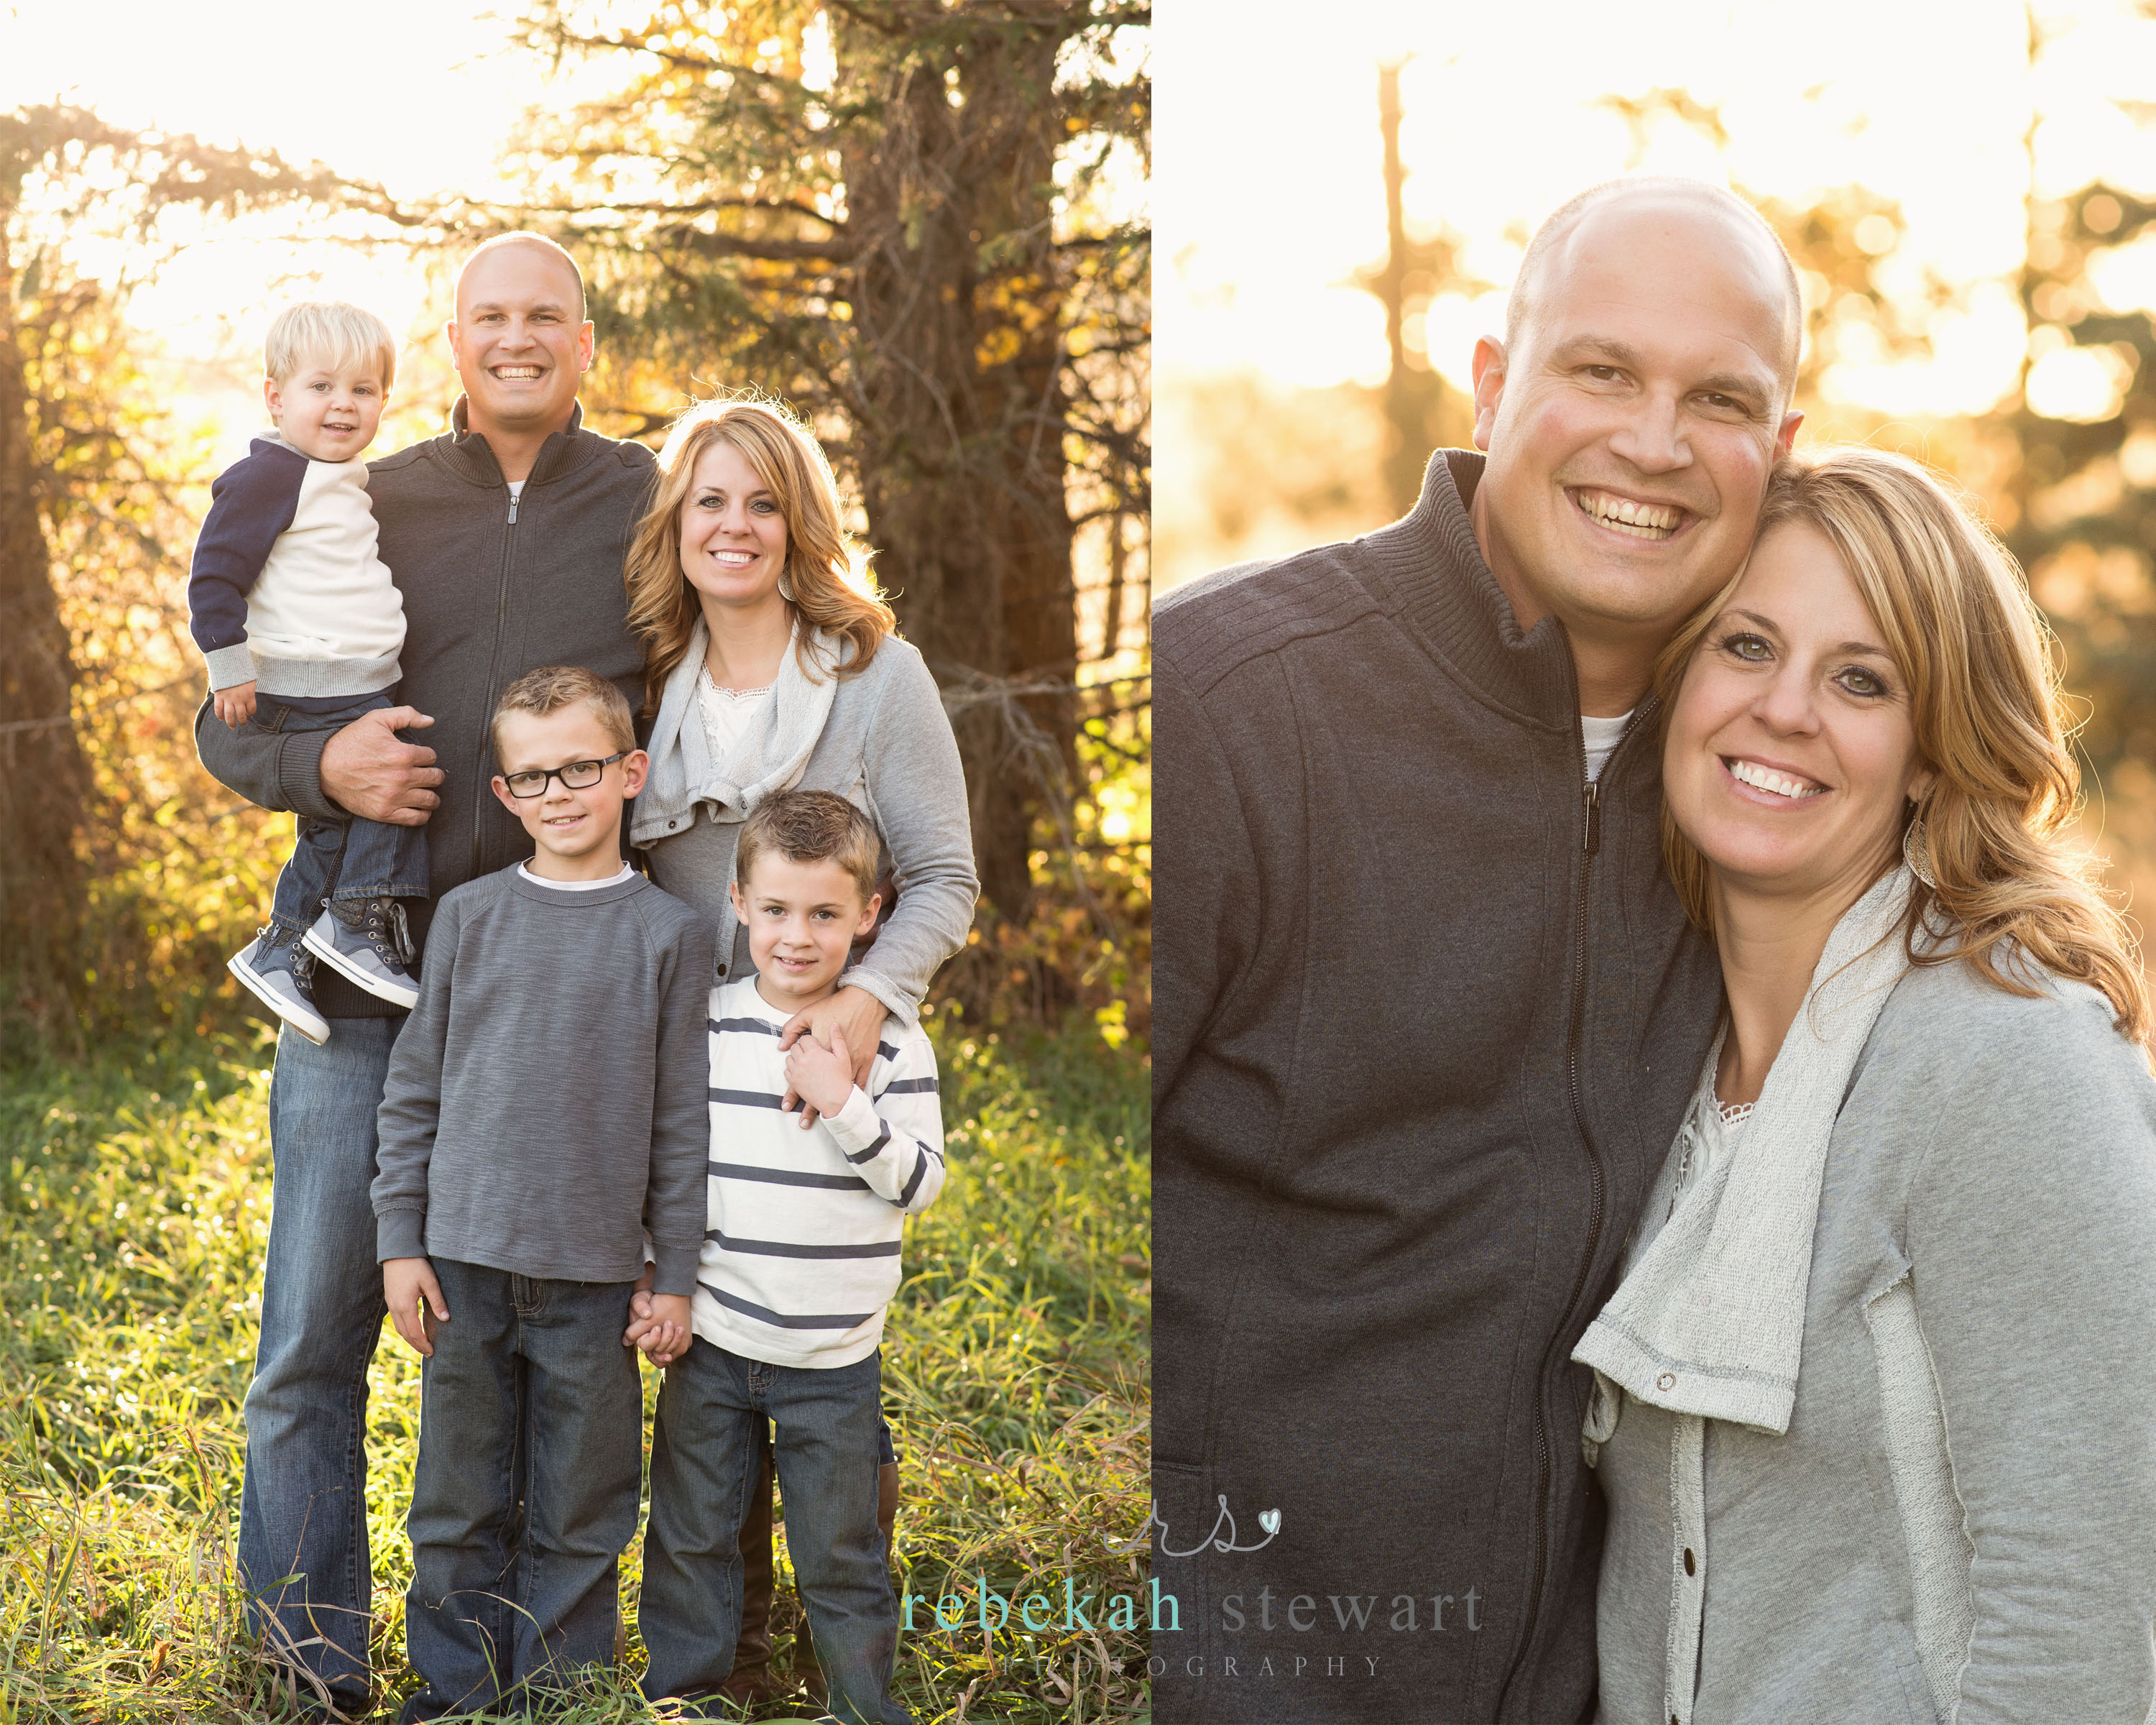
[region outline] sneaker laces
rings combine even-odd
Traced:
[[[267,958],[281,948],[289,948],[284,961],[298,987],[311,999],[317,959],[301,937],[303,931],[273,923],[259,928],[254,949],[258,961]]]
[[[290,944],[299,950],[304,950],[300,944],[300,930],[273,923],[262,927],[258,932],[257,944],[259,952],[265,955],[278,947]]]
[[[346,925],[355,927],[382,955],[408,971],[416,960],[405,908],[399,898],[385,896],[364,901],[363,915],[358,922]]]

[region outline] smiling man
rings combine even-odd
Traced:
[[[372,714],[339,732],[254,735],[197,717],[197,745],[209,771],[251,802],[334,821],[352,815],[429,828],[431,901],[411,901],[409,942],[423,947],[429,905],[453,888],[532,855],[531,840],[492,793],[489,717],[504,688],[537,665],[567,663],[598,672],[640,704],[643,654],[627,628],[623,557],[654,467],[649,450],[584,429],[577,391],[594,351],[579,271],[566,251],[539,236],[511,234],[480,246],[460,271],[447,339],[463,389],[446,432],[370,464],[369,481],[382,559],[398,588],[408,623],[398,707]],[[376,1162],[376,1114],[402,1013],[324,968],[316,973],[316,1000],[332,1033],[324,1046],[282,1034],[269,1101],[275,1173],[255,1373],[245,1403],[248,1444],[239,1538],[239,1569],[270,1654],[302,1667],[301,1693],[357,1716],[372,1688],[367,1652],[372,1596],[365,1502],[366,1378],[384,1312],[368,1194]],[[405,741],[399,732],[424,727],[429,747]]]
[[[1599,1512],[1579,1455],[1587,1373],[1569,1363],[1689,1099],[1719,1009],[1719,973],[1661,871],[1652,665],[1682,623],[1739,571],[1773,462],[1789,447],[1802,308],[1787,254],[1748,205],[1704,183],[1642,178],[1594,188],[1549,218],[1524,258],[1503,337],[1476,348],[1476,452],[1440,451],[1409,516],[1362,539],[1219,574],[1174,593],[1156,613],[1155,1469],[1160,1588],[1177,1596],[1179,1630],[1156,1635],[1158,1717],[1182,1722],[1575,1722],[1593,1712]]]

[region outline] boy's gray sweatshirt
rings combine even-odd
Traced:
[[[708,1125],[706,1034],[714,938],[704,918],[642,877],[584,891],[552,889],[523,876],[514,865],[456,888],[437,904],[417,1005],[396,1041],[378,1117],[378,1173],[372,1188],[379,1259],[434,1255],[540,1278],[628,1282],[642,1274],[648,1230],[658,1293],[691,1294],[706,1226]]]

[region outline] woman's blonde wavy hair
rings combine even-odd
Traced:
[[[701,612],[699,597],[681,568],[680,520],[699,459],[715,441],[728,444],[742,455],[778,503],[787,531],[786,583],[794,618],[851,645],[838,664],[819,663],[809,628],[799,630],[795,651],[803,674],[814,680],[828,671],[843,679],[865,671],[896,623],[868,568],[871,552],[854,544],[844,528],[835,481],[821,447],[808,428],[778,401],[745,393],[696,403],[677,417],[658,456],[659,475],[654,495],[634,531],[625,562],[629,624],[646,647],[645,716],[654,713],[665,681],[685,656]]]
[[[1793,522],[1811,526],[1835,548],[1908,684],[1917,750],[1935,779],[1907,819],[1922,823],[1916,845],[1938,887],[1917,884],[1905,934],[1913,963],[1964,961],[1990,985],[2027,997],[2040,991],[2015,969],[2009,943],[2059,976],[2089,983],[2108,997],[2120,1032],[2145,1046],[2151,1029],[2149,995],[2131,928],[2092,882],[2088,861],[2069,849],[2064,831],[2079,809],[2079,770],[2066,741],[2071,728],[2048,635],[2016,564],[1963,501],[1922,465],[1897,454],[1860,446],[1817,449],[1782,463],[1768,485],[1758,536]],[[1707,865],[1664,806],[1663,850],[1680,896],[1696,924],[1712,932]],[[1706,631],[1734,590],[1734,581],[1664,649],[1654,683],[1667,712]],[[1920,956],[1918,931],[1933,903],[1958,927],[1953,941]]]

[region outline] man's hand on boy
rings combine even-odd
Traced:
[[[449,1315],[429,1260],[425,1256],[388,1259],[382,1263],[385,1301],[400,1336],[422,1357],[431,1357],[434,1351],[432,1338],[434,1322],[449,1322]]]
[[[433,765],[437,755],[432,748],[403,742],[396,734],[399,730],[429,727],[434,720],[407,706],[368,712],[330,736],[321,757],[318,777],[326,796],[352,814],[390,824],[424,825],[440,801],[432,788],[444,783],[444,772]]]
[[[851,1086],[866,1089],[887,1010],[882,1002],[858,985],[848,984],[831,996],[796,1014],[783,1027],[779,1047],[788,1052],[806,1036],[830,1047],[834,1034],[839,1036],[847,1049],[864,1050],[852,1059]],[[787,1112],[801,1107],[800,1126],[804,1129],[814,1124],[824,1111],[799,1093],[788,1065],[789,1088],[782,1103]],[[838,1106],[843,1106],[846,1092],[841,1092]]]
[[[256,680],[251,680],[213,691],[212,696],[213,706],[218,718],[235,730],[254,716],[257,706]]]
[[[805,1035],[796,1040],[784,1059],[789,1098],[798,1096],[805,1106],[804,1126],[819,1115],[834,1116],[844,1108],[855,1087],[855,1060],[842,1029],[834,1024],[829,1032],[832,1045],[827,1046],[813,1035]]]

